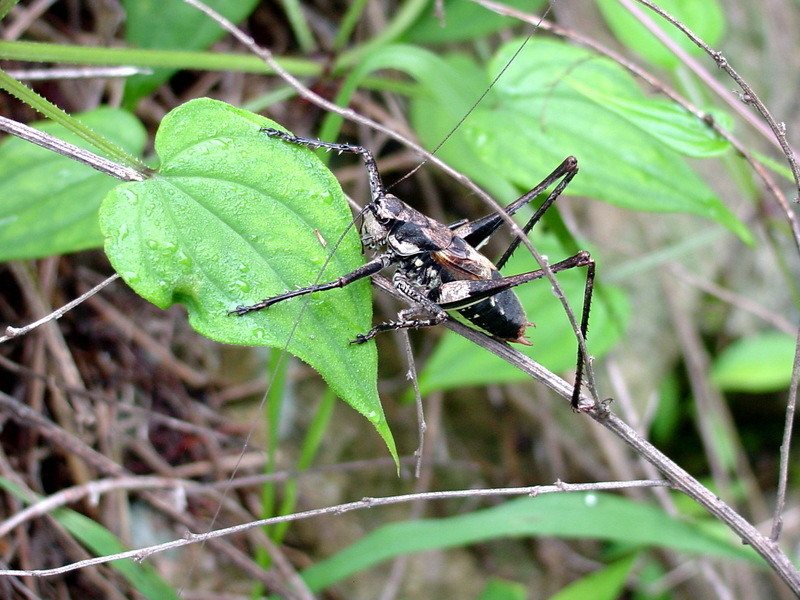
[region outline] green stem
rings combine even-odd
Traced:
[[[347,10],[340,24],[339,30],[334,42],[334,49],[338,52],[344,48],[349,40],[353,30],[361,17],[368,0],[354,0]]]
[[[266,399],[267,417],[267,433],[265,474],[271,474],[275,472],[278,443],[279,427],[282,405],[286,384],[286,374],[289,362],[283,352],[273,351],[270,356],[269,372],[271,380]],[[262,519],[274,516],[277,494],[275,482],[267,482],[262,486],[261,499]],[[257,548],[255,555],[255,560],[263,569],[268,569],[271,563],[271,557],[265,548]],[[258,599],[264,593],[263,584],[258,582],[254,585],[251,596]],[[265,527],[266,534],[273,538],[273,528]]]
[[[296,0],[282,0],[282,4],[285,12],[301,50],[303,55],[308,55],[314,53],[317,49],[314,37],[304,17],[301,4]]]
[[[0,21],[6,16],[13,6],[17,4],[20,0],[0,0]]]
[[[270,72],[269,67],[257,56],[239,54],[122,48],[88,47],[44,43],[0,41],[0,59],[36,62],[62,62],[80,64],[92,64],[171,68],[201,70],[230,70],[259,73]],[[321,73],[321,68],[311,61],[291,58],[281,58],[277,60],[283,68],[298,77],[317,76]]]
[[[34,62],[70,63],[79,65],[98,64],[113,66],[131,66],[159,68],[229,71],[272,74],[270,68],[259,58],[254,56],[224,53],[174,51],[125,48],[102,48],[26,42],[14,42],[0,41],[0,59]],[[297,77],[319,77],[322,71],[319,65],[309,60],[292,58],[275,59],[285,70]],[[362,81],[362,88],[411,95],[415,86],[375,77],[371,77]]]
[[[81,122],[0,69],[0,88],[5,90],[49,119],[60,124],[102,152],[108,158],[144,173],[148,171],[147,167],[139,160],[92,130]]]
[[[328,430],[330,419],[337,399],[329,387],[324,394],[320,405],[305,437],[296,469],[298,472],[308,469],[314,461],[321,443]],[[295,511],[297,496],[297,479],[294,478],[286,482],[284,498],[281,504],[278,515],[282,516],[290,514]],[[273,531],[272,538],[276,543],[281,543],[291,522],[278,523]]]
[[[430,4],[429,0],[409,0],[402,5],[394,17],[382,32],[360,46],[342,54],[336,62],[336,70],[350,67],[359,62],[367,54],[382,46],[389,44],[398,38],[417,21],[419,17]]]

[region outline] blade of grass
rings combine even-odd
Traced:
[[[0,21],[6,16],[13,6],[15,6],[20,0],[0,0]]]
[[[342,20],[336,37],[334,43],[334,49],[339,52],[344,48],[350,38],[351,34],[362,14],[367,3],[367,0],[354,0],[348,8]]]
[[[103,137],[97,134],[85,125],[5,72],[0,69],[0,87],[39,112],[49,119],[59,124],[94,146],[109,158],[143,173],[147,171],[147,167],[139,160]]]
[[[290,361],[285,359],[281,352],[272,352],[270,357],[269,370],[271,382],[268,389],[265,401],[267,409],[266,414],[267,441],[266,448],[267,458],[264,470],[265,474],[273,474],[276,470],[276,461],[278,445],[280,417],[285,395],[287,369]],[[276,482],[268,480],[262,487],[261,504],[262,518],[267,518],[275,516],[275,508],[277,495]],[[259,547],[256,551],[255,561],[265,570],[271,566],[272,562],[271,556],[266,548]],[[257,598],[262,596],[265,590],[263,583],[256,581],[250,597]],[[265,532],[271,539],[275,539],[275,527],[264,527]]]
[[[309,468],[315,457],[321,442],[328,429],[328,425],[337,399],[333,392],[327,388],[304,440],[296,469],[298,472]],[[297,478],[287,479],[284,489],[283,500],[276,516],[288,515],[294,512],[297,502]],[[276,524],[271,530],[270,537],[277,545],[281,544],[290,525],[289,520]],[[266,569],[271,565],[271,559],[265,550],[259,549],[257,560],[259,565]],[[264,488],[270,493],[269,504],[262,501],[262,506],[270,506],[274,504],[275,491],[274,484],[267,483]],[[264,585],[256,581],[250,597],[261,598],[265,590]]]
[[[35,62],[71,63],[81,65],[133,66],[152,68],[170,68],[217,71],[229,71],[272,74],[271,69],[257,56],[228,53],[196,52],[123,48],[82,47],[54,44],[0,41],[0,59]],[[276,60],[286,71],[298,77],[318,77],[322,71],[320,65],[312,61],[302,59],[282,57]],[[370,76],[361,83],[363,88],[375,90],[388,91],[409,96],[415,92],[415,85]]]
[[[296,0],[280,0],[288,19],[295,37],[300,47],[302,54],[307,55],[314,53],[318,50],[313,34],[303,14],[302,5]]]
[[[297,466],[297,471],[307,470],[312,464],[321,443],[328,429],[329,424],[337,398],[330,388],[327,388],[304,440]],[[288,481],[285,487],[284,498],[279,511],[279,515],[288,515],[295,511],[297,499],[297,481],[294,477]],[[291,522],[286,521],[276,525],[273,538],[278,543],[282,541]]]
[[[398,38],[415,23],[424,10],[428,8],[429,4],[428,0],[409,0],[401,5],[382,32],[360,46],[342,54],[336,64],[336,70],[352,67],[360,62],[364,56],[373,52],[377,49],[392,42]]]

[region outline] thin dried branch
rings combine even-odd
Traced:
[[[169,476],[122,476],[91,481],[85,484],[69,487],[33,503],[24,509],[0,521],[0,537],[8,535],[14,528],[32,520],[51,513],[57,509],[88,498],[91,505],[97,504],[101,496],[116,491],[169,490],[172,494],[173,502],[176,509],[186,506],[186,496],[212,493],[218,498],[218,489],[226,487],[239,488],[259,486],[267,482],[287,481],[302,476],[310,476],[324,472],[335,472],[339,473],[371,467],[392,467],[394,463],[391,458],[384,459],[357,461],[307,469],[301,472],[293,471],[283,471],[238,478],[234,481],[232,487],[227,481],[210,484],[202,484],[184,477],[185,471],[179,468]],[[420,461],[415,457],[405,457],[400,459],[402,464],[417,467]],[[263,451],[257,456],[251,457],[258,460],[257,466],[263,468]],[[429,466],[433,464],[429,459],[423,463]]]
[[[0,522],[0,536],[6,536],[16,527],[31,520],[48,514],[60,507],[75,503],[85,498],[89,498],[91,504],[97,504],[100,496],[109,492],[123,490],[125,491],[167,489],[176,491],[175,502],[176,507],[185,506],[185,500],[186,488],[193,488],[204,489],[202,485],[190,480],[184,480],[170,477],[144,476],[142,477],[123,477],[91,481],[85,484],[67,488],[40,500]]]
[[[68,455],[79,457],[105,476],[120,477],[129,477],[133,475],[117,463],[87,445],[83,441],[67,432],[37,412],[26,406],[7,394],[0,392],[0,412],[9,417],[19,424],[30,428]],[[267,573],[245,553],[224,540],[211,540],[217,549],[223,553],[235,564],[244,570],[250,577],[261,582],[269,589],[280,593],[286,591],[283,582],[271,573]],[[181,510],[172,503],[161,496],[148,492],[142,492],[142,498],[176,522],[188,527],[201,527],[185,510]],[[0,572],[0,576],[10,573]],[[224,497],[220,502],[221,507]]]
[[[425,448],[425,433],[427,429],[427,425],[425,419],[422,398],[420,392],[415,360],[407,330],[404,329],[399,331],[402,345],[408,366],[406,378],[412,382],[414,392],[418,426],[418,437],[419,441],[418,446],[414,453],[417,458],[417,464],[415,470],[415,476],[419,478],[421,470],[423,457]]]
[[[593,420],[611,431],[634,450],[638,455],[658,469],[670,482],[673,488],[686,494],[739,535],[743,542],[753,547],[772,567],[779,576],[796,594],[800,595],[800,573],[776,543],[764,536],[750,523],[713,493],[605,407],[601,404],[600,408],[592,408],[585,411]],[[446,321],[444,325],[504,359],[566,399],[571,399],[572,386],[531,359],[508,345],[497,341],[454,320]]]
[[[635,481],[571,484],[558,481],[554,485],[511,488],[456,490],[418,493],[386,497],[366,497],[358,501],[347,503],[254,521],[230,527],[218,529],[202,534],[186,533],[185,538],[106,556],[93,558],[49,569],[19,570],[0,569],[0,576],[19,576],[48,577],[116,560],[131,559],[140,562],[157,553],[191,544],[209,541],[245,531],[255,528],[307,519],[325,515],[338,515],[353,511],[424,500],[428,501],[461,498],[512,496],[537,496],[549,493],[558,493],[592,491],[603,491],[647,487],[670,487],[669,482],[661,480],[639,480]]]
[[[48,322],[59,319],[67,312],[85,301],[106,287],[115,280],[119,278],[119,274],[114,274],[82,295],[59,308],[42,318],[28,325],[18,328],[10,326],[6,327],[6,335],[0,337],[0,344],[9,340],[26,334],[32,330]]]
[[[143,181],[146,177],[141,173],[135,170],[118,164],[60,139],[51,135],[5,117],[0,116],[0,130],[77,161],[91,167],[100,172],[124,181]]]
[[[740,99],[744,104],[753,106],[761,115],[777,141],[789,164],[800,196],[800,172],[794,152],[787,140],[785,123],[776,121],[760,98],[744,79],[736,72],[721,52],[714,50],[679,20],[649,0],[635,0],[641,4],[649,8],[682,32],[696,45],[717,63],[718,67],[725,71],[739,86],[743,90]],[[632,13],[644,23],[647,19],[631,4],[631,0],[620,0]],[[656,27],[650,30],[659,35],[659,39],[670,47],[674,47],[669,38],[660,34],[660,29]]]
[[[800,378],[800,333],[798,333],[792,373],[791,385],[786,408],[783,440],[780,449],[780,459],[778,485],[772,531],[770,537],[773,542],[777,543],[783,527],[783,515],[788,485],[789,465],[791,450],[791,442],[796,406],[796,402],[798,391],[798,382]]]

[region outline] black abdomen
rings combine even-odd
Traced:
[[[515,293],[511,290],[505,290],[491,297],[461,309],[457,311],[470,321],[490,334],[499,339],[523,343],[525,341],[520,341],[528,324],[525,313]]]

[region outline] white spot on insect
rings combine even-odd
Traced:
[[[414,266],[419,267],[420,267],[423,265],[423,261],[419,258],[418,258],[414,260]]]

